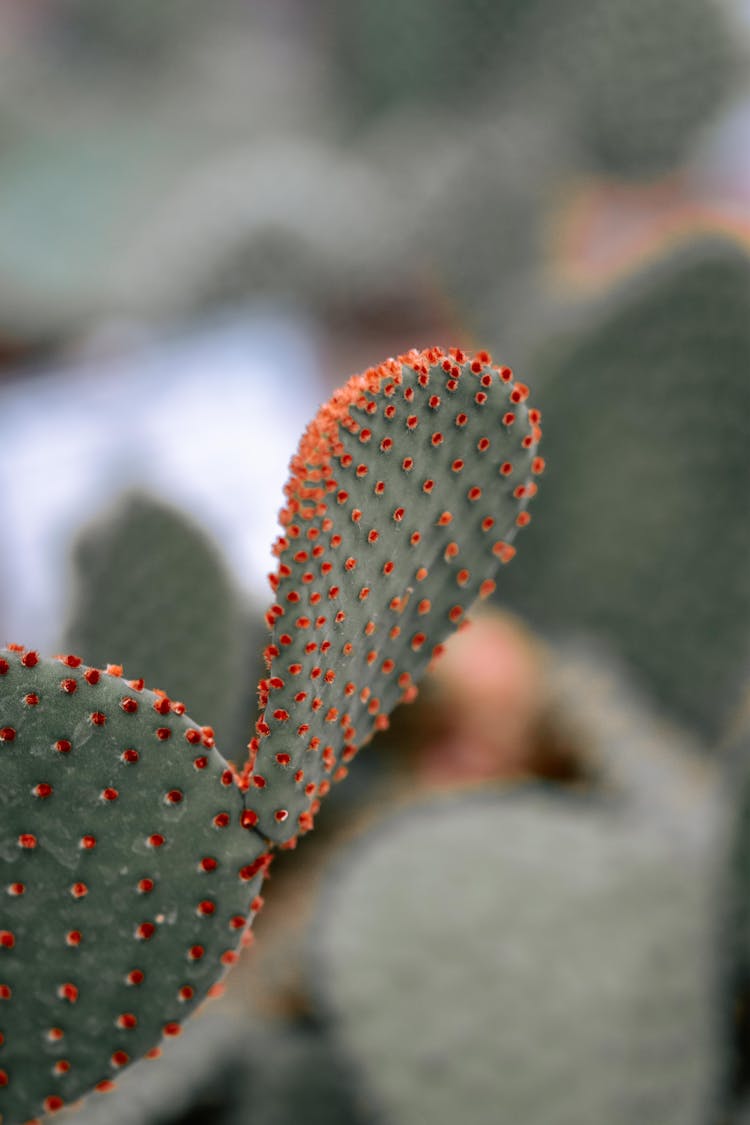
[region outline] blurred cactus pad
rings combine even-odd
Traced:
[[[625,808],[594,797],[578,798],[529,788],[512,794],[487,793],[433,800],[397,813],[353,845],[328,875],[312,936],[312,977],[318,1000],[361,1083],[363,1097],[388,1125],[449,1125],[459,1119],[475,1125],[702,1125],[718,1077],[710,899],[712,849],[676,827],[629,816]]]
[[[184,706],[122,677],[122,670],[111,664],[105,672],[85,666],[75,655],[46,660],[17,646],[0,651],[0,875],[4,901],[0,922],[0,1049],[0,1114],[7,1125],[60,1108],[95,1087],[106,1090],[120,1070],[173,1035],[237,957],[236,949],[251,921],[263,876],[266,844],[246,819],[243,799],[207,728],[197,727],[184,713]]]
[[[567,130],[581,145],[593,169],[614,177],[652,177],[681,165],[698,131],[712,121],[731,89],[735,58],[726,11],[711,0],[622,0],[613,4],[589,0],[415,0],[388,0],[375,5],[363,0],[339,2],[340,67],[352,110],[368,118],[412,104],[434,107],[451,105],[490,94],[507,106],[521,93],[524,99],[542,92],[549,112],[567,114]]]
[[[258,669],[253,664],[263,631],[261,614],[254,622],[251,607],[238,591],[219,548],[190,516],[141,490],[122,495],[115,505],[88,524],[79,534],[72,550],[72,588],[70,610],[61,646],[63,652],[85,653],[87,660],[99,666],[113,661],[175,699],[188,701],[192,714],[213,726],[221,748],[244,746],[253,702],[249,688]],[[211,661],[204,660],[205,651],[211,651]]]
[[[541,499],[538,518],[525,539],[523,566],[508,572],[503,592],[504,603],[524,612],[536,624],[550,630],[588,628],[615,644],[666,708],[692,722],[707,737],[717,736],[727,721],[750,667],[750,525],[747,518],[750,460],[747,424],[750,410],[750,261],[739,244],[710,238],[683,248],[637,275],[606,299],[597,317],[574,338],[559,341],[538,358],[539,403],[552,420],[545,452],[556,468]]]
[[[544,52],[544,65],[558,66],[569,98],[573,121],[593,170],[612,177],[649,179],[681,166],[701,130],[712,123],[730,94],[739,59],[733,46],[728,7],[710,0],[627,0],[606,4],[595,0],[537,0],[529,6]]]

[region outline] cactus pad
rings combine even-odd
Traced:
[[[246,743],[246,730],[253,717],[244,706],[251,643],[257,642],[258,629],[251,626],[249,613],[218,548],[195,520],[178,508],[138,489],[122,494],[111,509],[99,515],[80,531],[73,546],[73,578],[68,622],[60,645],[61,651],[83,653],[90,664],[99,665],[112,660],[135,670],[148,684],[165,690],[173,699],[189,701],[192,714],[209,716],[220,746],[229,747],[238,736]],[[206,650],[212,653],[211,661],[201,659]]]
[[[544,468],[535,450],[540,434],[538,411],[526,409],[527,387],[514,381],[510,368],[493,366],[487,352],[471,357],[456,349],[446,353],[437,348],[409,353],[353,378],[321,411],[305,434],[293,464],[276,552],[281,562],[272,582],[278,599],[267,615],[273,634],[267,651],[268,677],[261,682],[261,704],[265,707],[253,748],[258,754],[245,774],[249,806],[257,815],[260,832],[281,843],[310,828],[319,797],[342,775],[358,746],[387,724],[387,715],[400,699],[413,697],[419,679],[440,642],[461,623],[475,598],[494,592],[496,571],[515,554],[510,540],[531,518],[524,506],[537,490],[531,476]]]
[[[164,696],[145,690],[140,682],[123,680],[119,667],[100,673],[71,656],[42,661],[36,653],[14,648],[0,651],[0,1119],[7,1125],[62,1106],[98,1084],[105,1089],[126,1063],[155,1048],[162,1035],[177,1035],[182,1021],[235,959],[264,873],[266,844],[257,833],[243,826],[244,799],[206,728],[200,728]]]
[[[667,828],[629,814],[628,806],[528,789],[509,794],[487,792],[432,801],[400,811],[373,828],[337,861],[325,882],[313,931],[314,988],[335,1040],[347,1054],[360,1083],[360,1100],[391,1125],[450,1125],[458,1119],[474,1125],[634,1125],[699,1125],[706,1120],[718,1068],[712,965],[714,844],[694,840],[689,822]]]
[[[557,421],[550,452],[557,471],[540,498],[539,518],[529,530],[523,566],[509,572],[503,601],[550,631],[584,628],[598,633],[617,648],[675,717],[683,717],[713,742],[738,699],[750,660],[750,570],[747,565],[749,522],[746,517],[750,461],[747,420],[750,409],[750,328],[750,259],[742,247],[728,239],[712,235],[685,246],[640,270],[608,297],[598,320],[567,343],[551,347],[537,361],[540,400]],[[649,386],[646,397],[632,373],[643,372]]]

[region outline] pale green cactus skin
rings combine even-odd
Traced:
[[[121,677],[119,668],[102,673],[71,657],[46,660],[31,651],[0,651],[0,884],[3,888],[0,946],[1,1113],[5,1122],[22,1121],[44,1110],[55,1110],[98,1084],[110,1082],[121,1068],[156,1046],[163,1035],[178,1034],[181,1023],[235,959],[263,878],[266,841],[246,822],[243,796],[209,735],[167,699]]]
[[[750,414],[750,260],[740,244],[708,236],[641,269],[609,294],[596,319],[537,358],[539,404],[558,424],[545,437],[545,451],[558,470],[541,493],[536,518],[524,541],[524,567],[509,569],[503,591],[503,603],[527,615],[535,626],[554,634],[577,628],[599,634],[628,661],[644,684],[676,720],[694,727],[708,744],[718,739],[736,704],[750,665],[750,582],[747,498],[750,464],[747,419]]]
[[[360,1081],[361,1099],[391,1125],[447,1124],[461,1118],[473,1125],[576,1125],[606,1122],[618,1125],[702,1125],[715,1095],[719,1062],[712,947],[711,854],[690,842],[689,835],[640,818],[633,823],[623,808],[601,799],[574,797],[531,789],[510,794],[488,793],[430,801],[401,811],[356,842],[328,874],[312,933],[311,978],[318,1001]]]
[[[89,663],[99,666],[111,661],[135,672],[152,687],[163,689],[172,699],[189,701],[192,714],[209,717],[220,747],[241,746],[252,715],[248,684],[260,670],[252,665],[260,645],[260,619],[256,625],[218,547],[200,525],[176,507],[138,490],[122,494],[113,506],[82,529],[73,544],[70,607],[59,651],[85,654]],[[213,653],[210,662],[202,658],[207,648]]]
[[[653,178],[681,165],[700,131],[714,119],[731,92],[732,78],[741,60],[732,42],[731,22],[720,6],[708,0],[637,0],[605,5],[583,0],[443,0],[387,0],[374,6],[362,0],[340,0],[337,24],[339,68],[349,113],[374,118],[417,104],[436,112],[452,110],[468,98],[504,108],[541,98],[546,113],[558,116],[558,129],[568,132],[568,146],[578,142],[590,167],[610,177]],[[394,68],[402,77],[397,84],[389,79]],[[381,66],[387,56],[393,69]]]

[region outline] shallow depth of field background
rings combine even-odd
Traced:
[[[609,1125],[742,1122],[749,1076],[750,924],[746,919],[743,785],[750,742],[750,4],[741,0],[113,0],[3,0],[0,24],[0,639],[54,652],[74,642],[92,664],[111,660],[200,706],[196,721],[216,724],[234,761],[251,731],[275,523],[290,453],[316,407],[349,375],[414,346],[485,348],[527,383],[544,414],[546,467],[530,525],[484,619],[458,639],[411,709],[360,759],[312,838],[276,863],[257,937],[197,1036],[102,1107],[91,1101],[81,1114],[133,1121],[440,1123],[461,1114],[472,1125]],[[215,643],[232,656],[214,711],[193,656]],[[367,831],[349,852],[340,842],[358,826]],[[450,845],[430,826],[444,817]]]

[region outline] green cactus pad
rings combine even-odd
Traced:
[[[698,136],[716,117],[731,95],[733,78],[740,65],[740,56],[734,47],[728,9],[710,0],[629,0],[625,3],[599,4],[584,0],[569,0],[563,3],[544,4],[538,15],[549,17],[545,46],[549,52],[554,41],[557,61],[568,88],[575,125],[589,153],[592,165],[605,175],[627,178],[646,178],[663,174],[680,166]]]
[[[549,630],[587,629],[601,634],[620,651],[669,710],[715,740],[738,700],[750,659],[750,576],[747,508],[750,461],[747,422],[750,411],[750,259],[739,243],[709,235],[636,273],[607,299],[597,320],[566,343],[550,345],[537,361],[539,401],[556,423],[544,440],[557,471],[540,496],[538,517],[524,541],[524,565],[509,572],[503,602]]]
[[[540,95],[545,113],[558,119],[558,133],[566,128],[580,139],[591,164],[604,174],[626,178],[653,177],[679,166],[700,130],[711,123],[731,94],[732,80],[742,62],[732,40],[732,26],[724,5],[707,0],[623,0],[617,3],[597,3],[589,0],[385,0],[375,5],[364,0],[339,0],[334,45],[346,111],[353,116],[378,117],[384,112],[399,113],[411,102],[429,106],[435,115],[442,107],[477,106],[493,96],[493,107],[523,103],[527,111]],[[452,227],[464,218],[458,211]]]
[[[219,551],[200,525],[179,509],[136,489],[121,495],[111,509],[82,528],[72,548],[73,576],[70,612],[60,651],[84,653],[93,666],[113,661],[135,670],[149,684],[164,690],[174,699],[188,701],[193,714],[209,716],[219,746],[230,748],[247,741],[246,730],[252,719],[243,706],[251,662],[250,643],[259,641],[246,606]],[[210,662],[201,658],[206,651],[213,653]]]
[[[510,368],[493,366],[487,352],[473,356],[437,349],[414,351],[353,378],[321,411],[304,436],[286,489],[287,506],[280,517],[284,531],[275,548],[281,564],[272,581],[278,599],[269,612],[268,677],[261,682],[261,703],[265,708],[253,747],[258,756],[245,772],[248,806],[257,814],[259,830],[278,843],[310,829],[319,798],[341,777],[357,748],[387,723],[387,716],[399,700],[409,697],[440,642],[461,623],[475,598],[494,592],[496,571],[515,553],[509,541],[531,519],[524,506],[537,490],[531,476],[544,467],[535,450],[541,434],[538,411],[526,409],[527,387],[514,381]]]
[[[715,874],[715,842],[695,839],[690,821],[665,827],[631,812],[621,803],[573,798],[529,789],[510,795],[490,792],[427,802],[387,818],[343,855],[324,882],[312,936],[311,970],[318,1002],[360,1082],[360,1099],[391,1125],[451,1125],[457,1120],[479,1125],[699,1125],[707,1120],[719,1065],[714,1002],[712,887]]]
[[[265,841],[249,826],[242,795],[210,735],[165,696],[145,690],[141,681],[125,681],[118,667],[103,672],[84,666],[76,656],[42,660],[34,653],[13,646],[0,652],[0,1121],[8,1125],[63,1106],[98,1084],[106,1088],[124,1065],[156,1047],[162,1035],[173,1035],[236,957],[267,865]]]

